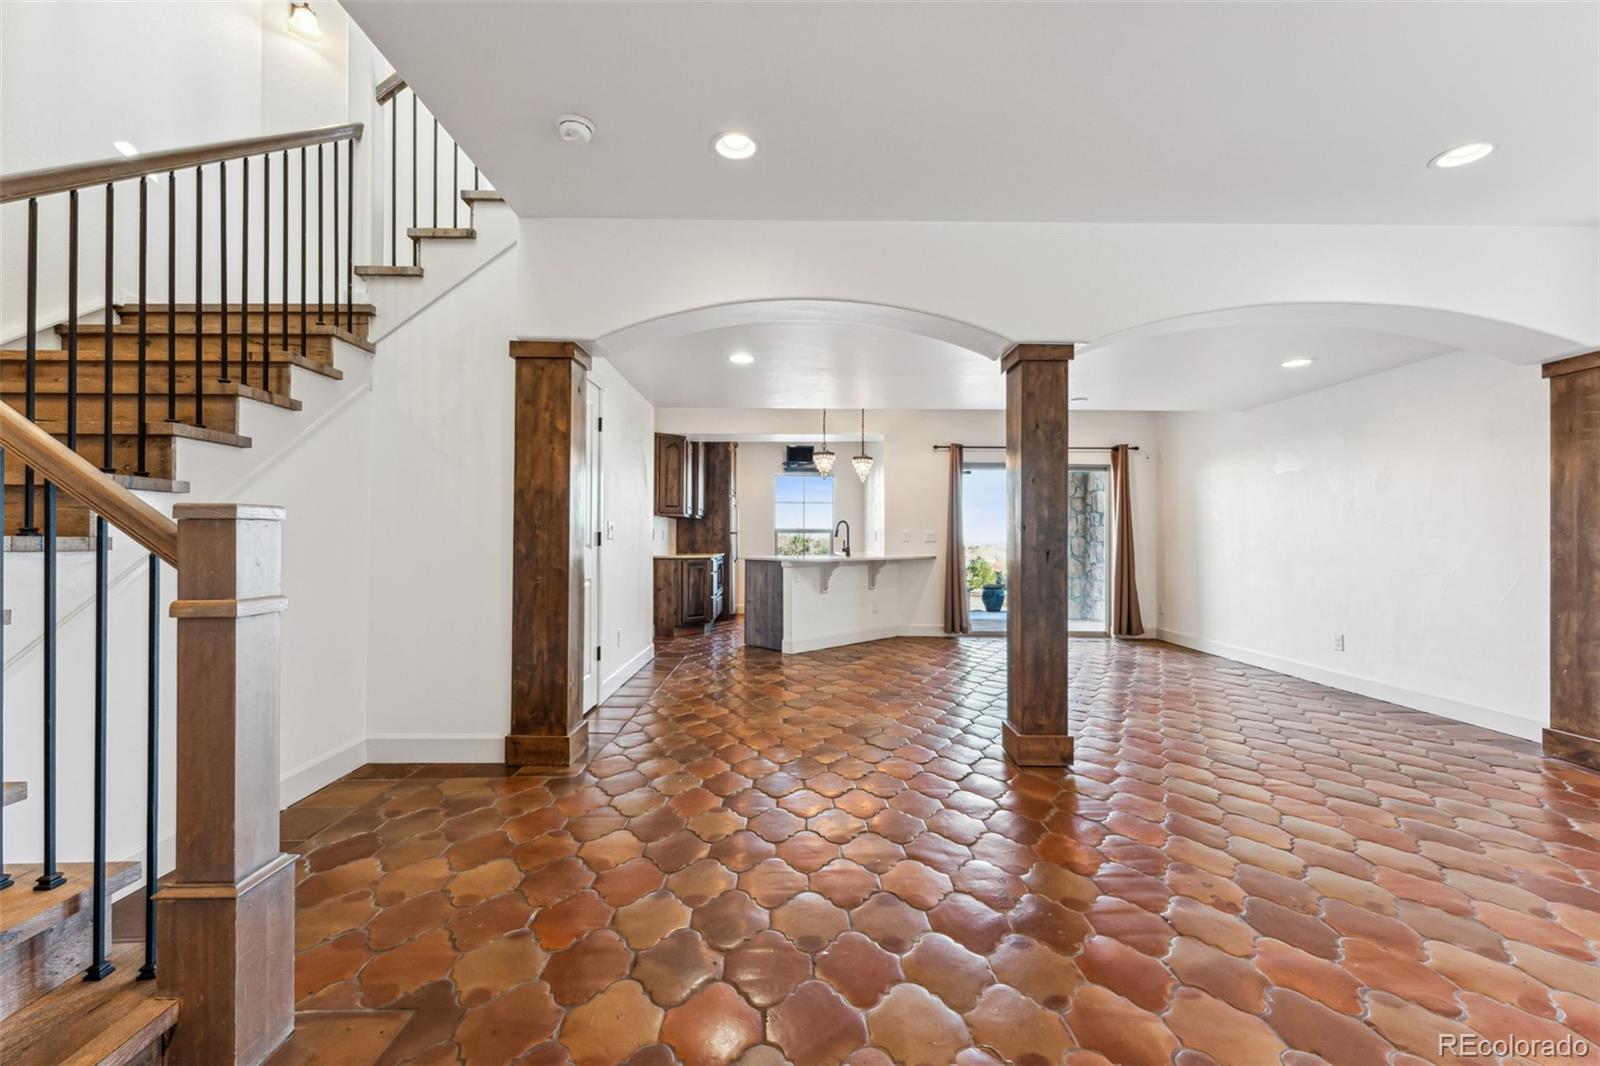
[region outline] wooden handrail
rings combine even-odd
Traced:
[[[174,567],[177,563],[177,527],[175,522],[120,485],[8,404],[0,403],[0,443],[9,455],[15,455],[49,481]]]
[[[396,95],[407,87],[407,83],[397,72],[389,76],[379,83],[375,90],[376,102],[380,106]]]
[[[362,138],[362,123],[345,123],[304,130],[147,153],[127,158],[117,157],[86,163],[42,169],[0,177],[0,204],[195,166],[302,147]]]

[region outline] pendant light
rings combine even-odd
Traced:
[[[852,458],[852,464],[861,481],[865,482],[872,468],[874,460],[870,455],[866,454],[864,431],[864,422],[865,412],[862,408],[861,415],[861,452]]]
[[[814,451],[813,458],[815,466],[819,474],[825,478],[831,477],[837,455],[827,447],[826,417],[828,412],[824,409],[822,415],[822,446]]]

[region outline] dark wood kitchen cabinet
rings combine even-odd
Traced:
[[[655,434],[656,473],[655,488],[655,512],[658,516],[678,518],[702,518],[706,507],[705,447],[701,442],[691,441],[680,435]]]
[[[657,637],[670,637],[684,627],[707,627],[722,615],[726,602],[726,556],[722,554],[657,556],[654,560],[654,629]]]
[[[688,517],[688,496],[690,453],[689,441],[683,436],[657,433],[655,437],[655,514],[667,517]]]

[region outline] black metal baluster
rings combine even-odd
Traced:
[[[194,319],[193,330],[195,380],[194,385],[195,411],[195,425],[200,428],[205,426],[203,406],[204,395],[202,314],[203,220],[203,171],[201,166],[195,166],[195,274],[193,298]]]
[[[95,587],[94,616],[95,630],[93,832],[92,956],[85,973],[85,980],[98,981],[112,973],[114,968],[107,958],[108,895],[106,878],[108,686],[108,525],[105,517],[95,518]]]
[[[322,220],[322,147],[318,143],[317,150],[317,325],[322,325],[322,268],[328,258],[328,247],[323,243]],[[338,147],[334,147],[334,155],[338,155]]]
[[[430,175],[430,189],[432,200],[432,226],[437,230],[439,221],[439,206],[437,190],[438,185],[439,145],[439,123],[436,116],[433,120],[433,148],[432,165]]]
[[[148,318],[147,266],[148,246],[148,185],[146,175],[139,178],[138,293],[138,348],[137,363],[138,421],[139,425],[135,471],[138,476],[148,476],[147,451],[147,432],[148,372],[147,368]],[[107,368],[109,386],[110,363]]]
[[[168,296],[167,337],[168,349],[167,416],[168,422],[177,422],[176,406],[178,391],[177,385],[176,312],[176,176],[174,171],[169,171],[167,178],[169,193],[168,216]]]
[[[300,165],[300,314],[299,349],[303,358],[307,353],[307,307],[308,299],[307,240],[308,205],[307,192],[307,158],[306,147],[302,145],[299,151]]]
[[[102,393],[103,443],[103,470],[108,473],[115,471],[113,451],[114,399],[114,265],[114,184],[106,183],[105,226],[104,289],[104,363],[105,369]]]
[[[280,308],[281,312],[281,340],[284,350],[288,350],[289,330],[289,251],[290,247],[289,232],[289,153],[286,148],[282,153],[282,223],[281,244],[282,248]],[[264,375],[263,388],[267,380]]]
[[[390,257],[392,266],[398,266],[397,249],[397,207],[398,203],[397,186],[398,163],[397,158],[398,132],[398,95],[389,100],[390,110],[391,180],[391,204],[390,221],[391,253]]]
[[[26,341],[25,415],[30,422],[36,422],[37,300],[37,199],[29,198],[27,220],[26,315],[25,320]],[[30,466],[24,466],[24,518],[18,533],[23,536],[37,536],[39,531],[35,524],[35,473]]]
[[[333,195],[333,235],[332,250],[333,262],[332,266],[333,286],[333,324],[337,331],[339,318],[339,265],[340,261],[339,244],[339,212],[340,186],[339,143],[334,141],[332,151],[333,173],[332,177]]]
[[[70,450],[76,451],[78,446],[79,352],[78,320],[79,244],[79,207],[78,190],[70,190],[69,195],[68,306],[67,388],[67,445]],[[109,388],[111,371],[109,362],[103,369],[102,387]]]
[[[270,154],[263,153],[263,166],[262,220],[263,224],[262,245],[262,343],[263,350],[261,374],[262,386],[266,387],[270,366],[271,317],[270,306],[270,242],[271,228],[270,224],[271,160]]]
[[[57,552],[56,491],[54,485],[45,480],[43,487],[43,692],[43,736],[42,801],[43,817],[42,868],[34,889],[41,891],[55,889],[66,882],[57,865],[57,786],[56,775],[57,753],[56,709],[57,701]]]
[[[227,272],[228,251],[227,244],[227,195],[226,161],[219,161],[219,270],[220,334],[220,369],[219,380],[225,382],[229,381],[229,314]],[[203,369],[203,365],[197,365],[197,374]]]
[[[353,333],[353,284],[354,246],[353,239],[355,210],[354,191],[355,174],[354,155],[355,141],[351,139],[348,143],[347,175],[346,250],[346,329]]]
[[[4,849],[4,820],[0,817],[0,891],[13,886],[14,880],[5,872],[3,863]],[[4,686],[0,683],[0,767],[4,766]],[[5,494],[0,490],[0,531],[3,531],[5,524]],[[0,609],[4,608],[4,566],[0,564]],[[5,452],[0,447],[0,485],[4,485]],[[0,662],[4,662],[4,625],[0,623]]]
[[[416,93],[412,90],[411,129],[411,199],[412,203],[411,228],[415,229],[418,225],[418,178],[417,161],[418,139],[418,101]],[[412,240],[412,266],[420,265],[420,247],[418,241]]]
[[[480,185],[479,169],[477,165],[474,165],[473,172],[473,190],[478,192]]]
[[[241,202],[241,286],[240,383],[247,385],[249,380],[249,302],[249,221],[250,159],[244,156],[241,161]]]
[[[148,660],[147,687],[147,760],[145,874],[145,960],[137,976],[141,981],[156,977],[156,898],[159,869],[158,809],[159,787],[159,718],[160,710],[159,649],[161,589],[160,558],[152,552],[149,557],[147,634]]]

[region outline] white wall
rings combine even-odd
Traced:
[[[1536,368],[1512,367],[1480,355],[1452,354],[1253,411],[1229,414],[1176,414],[1161,416],[1162,493],[1161,626],[1168,640],[1533,739],[1548,719],[1548,391]],[[1345,651],[1334,651],[1335,635],[1345,635]]]

